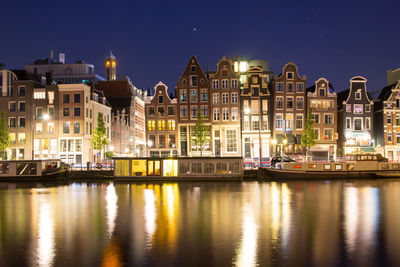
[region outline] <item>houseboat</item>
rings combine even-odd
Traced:
[[[240,157],[201,157],[153,158],[113,157],[115,162],[114,175],[114,180],[119,181],[125,181],[134,180],[139,181],[158,180],[162,181],[179,180],[185,181],[194,180],[222,180],[226,181],[237,180],[242,180],[243,176],[243,159]]]
[[[16,161],[0,161],[0,181],[20,181],[43,180],[55,180],[64,179],[67,173],[66,169],[61,166],[61,160],[18,160]]]
[[[357,154],[355,155],[345,155],[345,162],[299,162],[281,163],[279,168],[259,168],[258,173],[258,178],[263,179],[337,179],[360,178],[375,178],[400,177],[400,163],[390,163],[380,159],[378,155],[368,154]]]

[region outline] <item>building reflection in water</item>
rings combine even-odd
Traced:
[[[54,236],[54,219],[53,215],[51,197],[51,193],[49,189],[31,189],[32,197],[32,205],[34,206],[33,210],[39,211],[37,223],[37,234],[33,233],[35,238],[31,239],[36,243],[34,245],[33,243],[34,251],[33,253],[34,257],[33,263],[34,262],[39,266],[52,266],[55,255]],[[37,216],[34,213],[33,216]]]
[[[376,249],[377,235],[377,231],[379,219],[379,191],[377,188],[365,187],[360,188],[350,187],[345,188],[345,219],[344,223],[346,252],[350,261],[360,266],[366,266],[371,265],[374,261],[374,257]]]
[[[243,209],[242,218],[242,233],[236,258],[234,265],[240,267],[249,266],[256,266],[257,248],[257,243],[258,227],[255,220],[252,204],[246,203]]]
[[[106,200],[107,220],[107,232],[109,237],[111,237],[113,233],[115,226],[115,221],[117,214],[117,208],[118,210],[117,204],[118,198],[116,193],[114,184],[110,183],[107,187],[106,192]]]
[[[146,244],[147,246],[151,246],[152,242],[151,241],[154,233],[156,229],[156,220],[157,216],[156,213],[156,209],[155,194],[153,189],[144,189],[144,206],[145,204],[144,211],[145,226],[146,236]]]

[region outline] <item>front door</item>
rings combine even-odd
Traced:
[[[220,140],[215,140],[215,155],[216,157],[220,157],[221,155]]]
[[[160,176],[161,173],[160,160],[148,160],[147,164],[148,174],[150,176]]]

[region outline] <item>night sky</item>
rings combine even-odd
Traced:
[[[0,11],[1,38],[0,45],[0,59],[9,69],[20,68],[38,58],[47,58],[51,49],[57,57],[59,52],[66,53],[67,64],[80,60],[94,64],[96,72],[105,77],[104,60],[110,49],[117,58],[119,75],[129,75],[136,86],[144,89],[162,80],[173,90],[191,55],[196,55],[203,68],[213,70],[221,56],[241,56],[251,58],[268,59],[274,74],[279,74],[285,62],[292,61],[298,64],[300,75],[307,75],[307,86],[311,86],[318,77],[325,77],[331,81],[337,91],[347,89],[351,76],[362,75],[368,79],[367,87],[370,92],[378,90],[386,85],[386,70],[400,67],[400,30],[399,23],[400,1],[248,1],[81,1],[15,1],[5,0]]]

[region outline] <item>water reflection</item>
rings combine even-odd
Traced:
[[[400,256],[398,249],[400,242],[400,181],[392,180],[374,181],[333,182],[305,181],[258,183],[210,183],[110,184],[75,184],[34,189],[15,186],[0,186],[0,223],[0,266],[221,266],[392,266],[400,266]]]

